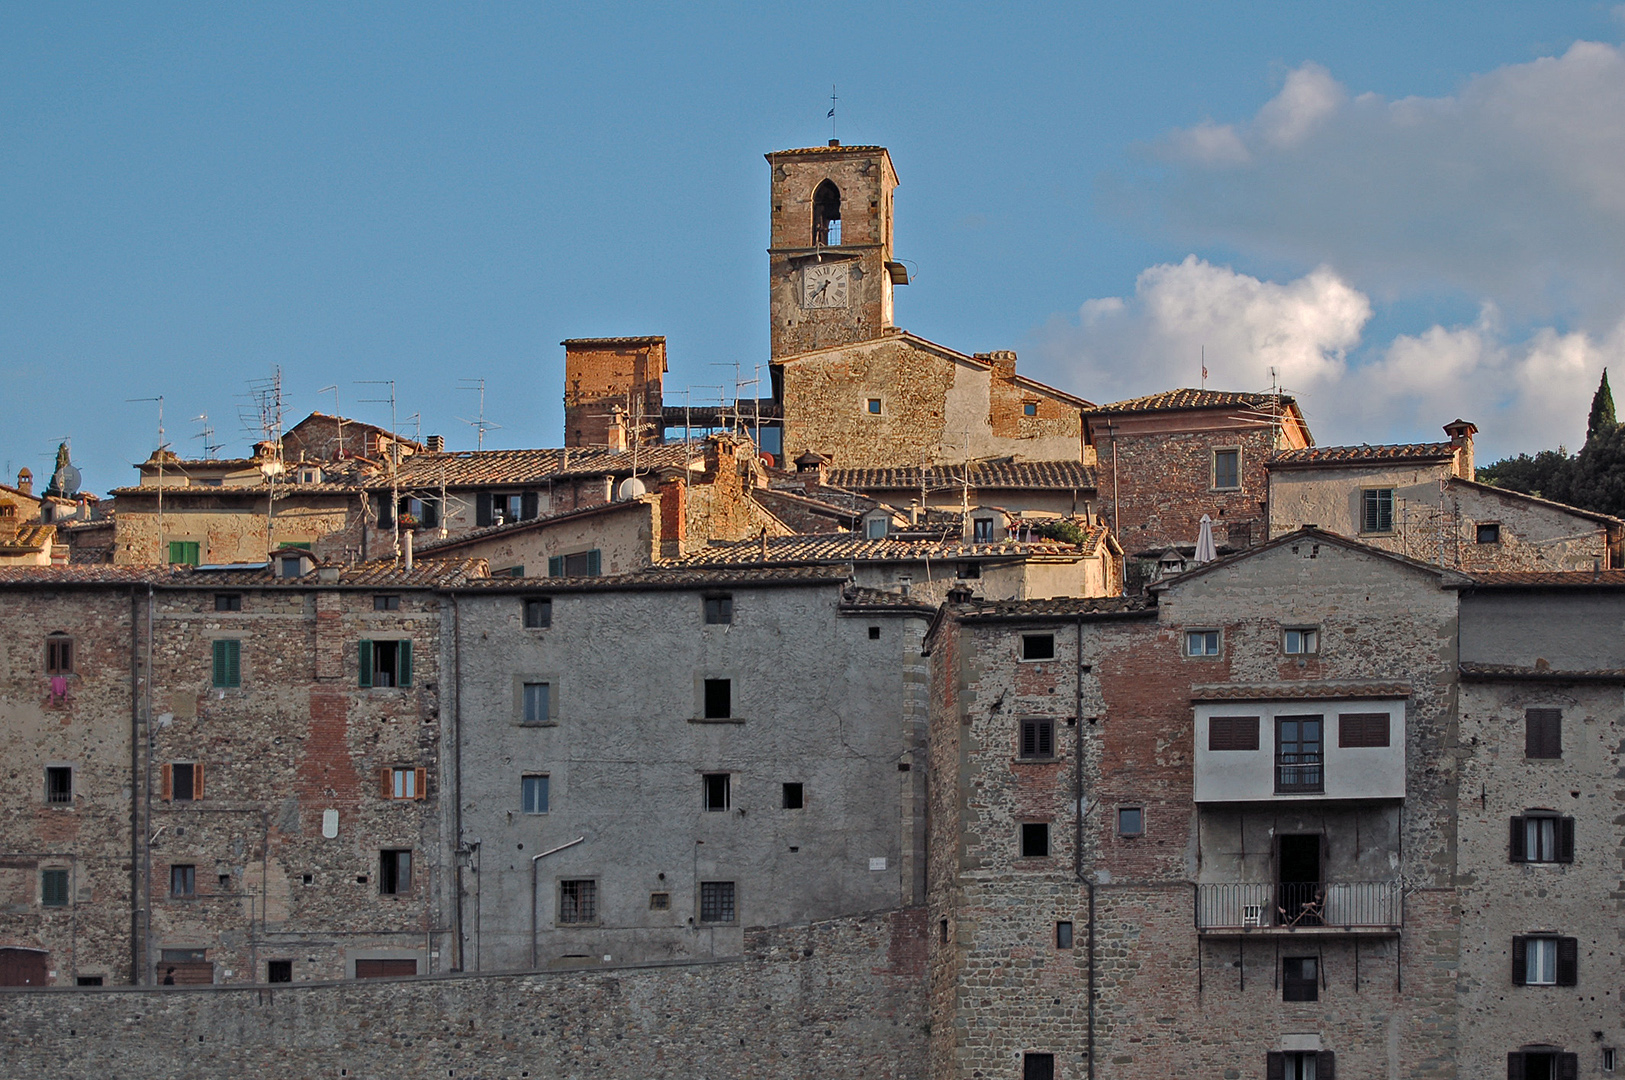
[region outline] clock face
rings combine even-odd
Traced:
[[[802,272],[802,286],[801,303],[804,308],[845,308],[848,304],[849,266],[843,263],[809,265]]]

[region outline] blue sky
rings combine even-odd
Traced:
[[[1260,389],[1272,365],[1302,401],[1321,442],[1433,438],[1458,414],[1480,423],[1483,455],[1577,442],[1598,371],[1625,351],[1625,198],[1612,193],[1625,169],[1625,17],[1609,4],[1553,3],[922,5],[390,5],[6,4],[0,19],[0,460],[43,476],[64,436],[93,490],[127,483],[155,443],[156,404],[126,400],[164,395],[167,437],[182,455],[199,456],[203,412],[231,455],[249,442],[239,415],[249,383],[281,365],[289,419],[331,408],[387,423],[376,380],[394,379],[401,418],[471,448],[477,399],[460,380],[487,380],[488,448],[559,443],[563,337],[665,333],[673,356],[669,388],[716,386],[766,358],[766,151],[825,141],[830,84],[839,86],[838,136],[889,147],[899,172],[897,246],[915,279],[897,298],[898,324],[964,351],[1017,348],[1022,370],[1098,401],[1194,382],[1204,347],[1214,387]]]

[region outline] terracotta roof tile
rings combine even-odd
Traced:
[[[764,559],[762,538],[715,542],[676,561],[679,566],[702,566],[868,562],[899,562],[1042,556],[1080,557],[1099,545],[1098,537],[1082,548],[1054,542],[1028,543],[1005,541],[990,543],[967,543],[959,541],[911,541],[866,538],[856,534],[804,534],[766,538]]]
[[[202,484],[172,485],[166,484],[161,487],[157,485],[137,485],[111,489],[109,495],[127,497],[141,495],[155,496],[160,489],[167,498],[173,496],[219,495],[224,494],[259,497],[268,489],[264,484],[244,485],[206,485]],[[276,488],[278,498],[298,494],[355,494],[364,490],[358,484],[331,482],[298,484],[278,481]]]
[[[71,565],[64,567],[0,567],[0,586],[121,585],[150,583],[161,588],[209,588],[232,587],[277,588],[385,587],[418,588],[447,587],[485,576],[485,560],[422,560],[408,572],[389,562],[376,561],[341,568],[337,585],[320,582],[315,572],[296,578],[274,577],[268,565],[210,570],[181,566],[164,567],[98,564]]]
[[[978,462],[971,464],[970,487],[985,489],[1029,489],[1092,490],[1096,483],[1095,469],[1076,461]],[[829,470],[829,482],[836,487],[859,490],[920,490],[922,468],[914,466],[894,468],[850,468]],[[924,481],[927,492],[960,488],[964,481],[966,472],[959,466],[936,465],[924,468]]]
[[[561,522],[596,515],[621,511],[644,504],[640,499],[612,501],[511,522],[477,528],[446,538],[420,543],[415,549],[418,553],[425,554],[491,538],[549,526]]]
[[[1475,587],[1493,589],[1545,588],[1614,589],[1625,587],[1625,570],[1614,569],[1595,571],[1511,571],[1474,573],[1470,575]]]
[[[1398,682],[1304,682],[1256,684],[1217,684],[1195,685],[1191,686],[1191,701],[1225,701],[1234,700],[1259,701],[1333,699],[1367,699],[1409,697],[1413,693],[1409,684]]]
[[[56,527],[52,525],[43,525],[35,523],[22,523],[15,526],[15,531],[7,530],[0,531],[0,551],[15,553],[27,553],[43,551],[46,545],[55,540]]]
[[[605,448],[503,450],[413,454],[402,461],[398,480],[399,486],[413,488],[438,487],[443,481],[447,487],[461,488],[517,484],[535,484],[561,477],[615,475],[633,472],[634,454],[630,451],[616,451]],[[687,467],[703,460],[704,454],[702,447],[677,445],[639,449],[634,458],[638,471],[672,466]],[[369,490],[388,490],[390,479],[378,472],[365,484]]]
[[[868,610],[901,611],[911,611],[923,614],[936,614],[937,605],[928,604],[899,592],[892,592],[876,589],[850,586],[843,592],[842,609],[859,611]]]
[[[458,591],[481,592],[530,592],[535,593],[727,587],[732,586],[837,584],[847,581],[846,571],[841,567],[817,566],[783,568],[743,567],[695,567],[664,565],[647,570],[628,574],[591,577],[557,577],[525,578],[495,577],[470,580],[457,586]]]
[[[838,145],[836,146],[819,146],[787,149],[766,154],[768,158],[786,155],[805,155],[837,152],[882,152],[887,149],[881,146],[871,145]]]
[[[1580,682],[1625,682],[1625,669],[1558,670],[1549,668],[1512,665],[1494,665],[1463,662],[1459,666],[1461,677],[1469,681],[1495,681]]]
[[[1092,414],[1107,413],[1131,413],[1244,406],[1253,407],[1271,404],[1277,399],[1274,395],[1266,393],[1227,392],[1182,388],[1098,406],[1085,411]],[[1282,405],[1293,404],[1293,396],[1282,394],[1279,399]]]
[[[960,621],[990,621],[1073,618],[1078,616],[1144,613],[1154,611],[1154,602],[1143,596],[1115,596],[1111,597],[1069,597],[972,603],[958,606],[955,610]]]
[[[1455,448],[1450,442],[1429,443],[1311,447],[1277,452],[1267,462],[1269,467],[1284,467],[1335,464],[1356,464],[1404,461],[1447,461],[1453,459]]]

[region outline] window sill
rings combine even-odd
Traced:
[[[1366,531],[1361,531],[1356,535],[1360,537],[1393,537],[1397,535],[1396,530],[1388,529],[1390,530]]]
[[[1045,757],[1018,757],[1012,760],[1012,764],[1017,766],[1028,765],[1050,765],[1061,763],[1064,759],[1058,756],[1049,756]]]
[[[559,722],[555,720],[541,721],[527,721],[521,720],[515,722],[515,726],[526,728],[544,728],[559,727]]]
[[[737,717],[717,718],[696,717],[689,718],[687,722],[693,724],[713,724],[726,725],[730,724],[741,725],[746,723],[746,719]]]
[[[1219,493],[1239,493],[1244,491],[1244,488],[1240,486],[1228,487],[1221,487],[1215,486],[1208,489],[1212,492]]]
[[[574,922],[556,922],[554,928],[556,930],[573,930],[580,929],[589,930],[602,928],[603,923],[597,919],[592,921]]]

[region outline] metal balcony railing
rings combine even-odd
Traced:
[[[1397,882],[1317,883],[1235,883],[1197,884],[1195,920],[1199,930],[1217,930],[1378,929],[1397,930],[1402,926],[1403,906],[1401,888]]]
[[[1324,791],[1324,778],[1322,753],[1277,753],[1275,770],[1275,789],[1277,794],[1308,793],[1319,793]]]

